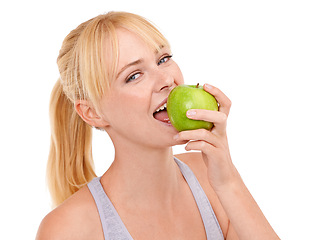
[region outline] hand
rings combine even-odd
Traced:
[[[187,112],[187,117],[196,120],[202,120],[215,123],[214,124],[213,128],[209,131],[205,129],[201,129],[185,131],[180,132],[176,137],[177,141],[189,141],[185,148],[187,151],[192,150],[198,150],[202,152],[203,159],[207,167],[208,177],[210,184],[216,191],[224,188],[229,184],[233,183],[237,179],[239,175],[232,162],[229,150],[226,131],[227,119],[231,106],[231,102],[227,96],[221,92],[218,88],[205,84],[203,89],[215,97],[219,104],[219,111],[215,111],[200,109],[192,109]]]

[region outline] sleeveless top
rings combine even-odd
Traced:
[[[132,236],[129,233],[117,212],[113,205],[106,194],[100,182],[100,177],[98,177],[93,179],[89,184],[88,182],[88,187],[95,201],[99,214],[104,234],[105,239],[112,240],[133,240]],[[198,207],[200,214],[202,218],[208,240],[224,240],[223,234],[217,219],[209,201],[206,195],[194,174],[188,166],[184,163],[178,159],[174,157],[175,161],[179,167],[181,171],[192,192]]]

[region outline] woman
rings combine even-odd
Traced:
[[[169,43],[151,23],[137,15],[121,12],[111,12],[92,19],[80,25],[65,38],[58,59],[60,78],[54,88],[51,99],[51,119],[52,135],[51,148],[48,165],[48,177],[50,189],[56,208],[44,218],[39,228],[37,239],[215,239],[279,239],[248,191],[231,161],[226,134],[226,121],[231,105],[230,100],[218,89],[207,84],[203,87],[219,101],[219,111],[193,110],[186,112],[189,118],[209,121],[214,123],[214,127],[209,131],[202,129],[178,133],[169,123],[165,112],[157,110],[164,105],[171,90],[176,86],[184,83],[180,69],[173,60]],[[102,129],[108,133],[115,147],[115,158],[111,166],[102,177],[96,178],[92,167],[91,144],[91,127]],[[199,150],[200,152],[182,154],[174,157],[171,146],[187,143],[186,150]]]

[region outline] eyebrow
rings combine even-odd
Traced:
[[[134,61],[130,63],[129,63],[123,67],[122,68],[117,74],[116,78],[118,78],[121,74],[124,71],[128,68],[132,66],[137,65],[143,62],[143,59],[139,59],[135,61]],[[159,48],[159,50],[161,50],[165,47],[164,45],[160,45]],[[155,53],[156,55],[159,52],[156,48]]]
[[[139,59],[135,61],[134,61],[130,63],[129,63],[123,67],[122,68],[118,73],[117,75],[117,79],[120,75],[120,74],[128,68],[132,66],[137,65],[143,62],[143,59]]]

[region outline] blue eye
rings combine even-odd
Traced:
[[[172,55],[169,55],[162,57],[158,63],[157,65],[159,65],[168,61],[172,58]]]
[[[126,80],[126,83],[136,80],[140,75],[140,73],[136,73],[132,75]]]

